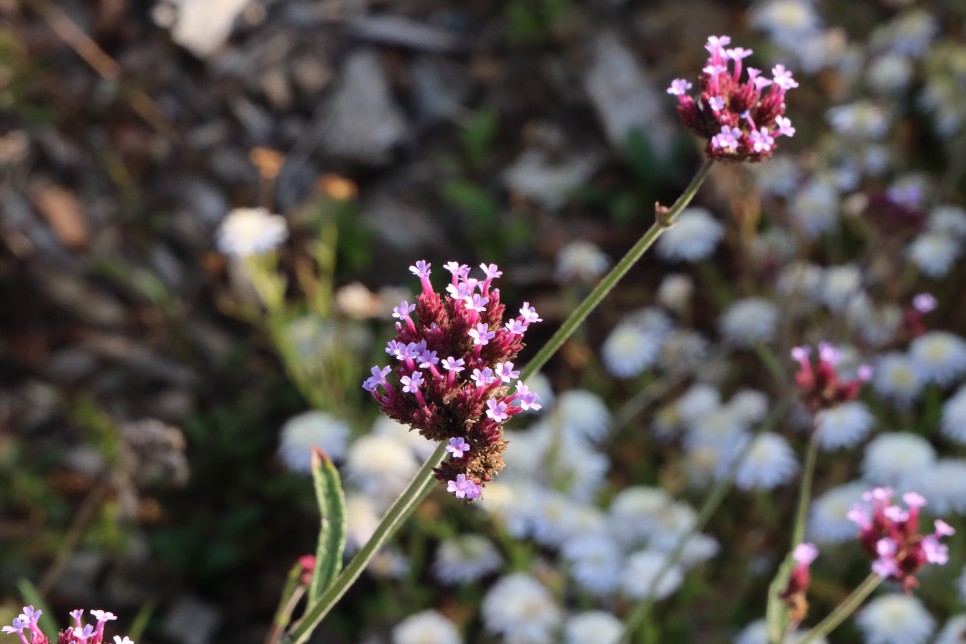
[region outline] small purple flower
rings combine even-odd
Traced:
[[[424,260],[418,260],[414,266],[409,267],[410,271],[421,279],[428,279],[431,273],[430,269],[432,265]]]
[[[418,358],[420,368],[430,368],[440,362],[435,351],[424,350]]]
[[[920,313],[925,314],[935,310],[938,304],[935,297],[928,293],[920,293],[913,298],[912,303],[914,308]]]
[[[543,407],[539,402],[539,395],[529,389],[527,385],[521,381],[517,381],[516,386],[517,392],[515,398],[523,411],[531,410],[535,411],[539,410]]]
[[[471,296],[466,296],[464,300],[466,307],[470,310],[478,312],[484,312],[489,299],[489,298],[480,296],[482,295],[475,293]]]
[[[466,265],[462,265],[455,261],[451,261],[444,265],[445,269],[451,272],[454,281],[461,279],[465,279],[468,275],[470,268]]]
[[[464,474],[458,474],[455,481],[453,480],[448,481],[447,491],[453,493],[457,499],[467,499],[471,500],[479,497],[481,491],[481,487],[470,479],[467,479]]]
[[[495,338],[495,332],[489,330],[488,324],[484,323],[478,323],[475,329],[471,329],[468,333],[471,338],[473,338],[474,345],[482,346],[488,344],[489,340]]]
[[[499,270],[497,264],[480,264],[480,267],[483,271],[486,277],[486,281],[488,282],[498,277],[502,276],[502,271]]]
[[[707,43],[705,46],[706,50],[713,55],[717,53],[731,43],[731,37],[726,35],[718,36],[711,35],[708,39]]]
[[[705,67],[701,70],[711,76],[717,76],[727,71],[727,67],[725,65],[717,64],[713,64]]]
[[[740,47],[737,47],[726,50],[725,55],[726,57],[736,61],[739,61],[753,54],[753,50]]]
[[[371,377],[366,379],[362,386],[364,389],[371,392],[375,392],[378,387],[387,383],[386,377],[390,372],[392,368],[388,367],[381,368],[378,366],[373,366],[371,369]]]
[[[9,634],[20,633],[29,626],[29,621],[21,617],[17,617],[12,620],[12,625],[2,627],[2,632]]]
[[[874,367],[867,364],[863,364],[858,367],[857,372],[857,376],[860,381],[865,382],[870,381],[874,374]]]
[[[725,102],[723,98],[719,96],[713,96],[709,98],[708,103],[712,110],[717,112],[725,108]]]
[[[528,304],[530,302],[524,302],[520,310],[520,315],[524,324],[529,325],[529,324],[544,321],[538,315],[534,308]]]
[[[799,543],[793,551],[792,557],[798,564],[809,565],[818,557],[818,551],[817,547],[810,543]]]
[[[449,371],[454,372],[459,372],[464,370],[465,361],[462,359],[455,359],[451,356],[444,359],[442,363],[442,366]]]
[[[819,356],[822,361],[827,362],[833,365],[837,364],[841,358],[841,353],[833,344],[823,342],[819,344]],[[893,491],[889,490],[889,494],[891,495]]]
[[[526,324],[522,321],[518,319],[514,319],[506,322],[505,327],[511,334],[523,335],[526,330]]]
[[[449,445],[446,446],[446,451],[451,454],[454,459],[462,458],[466,453],[470,451],[470,445],[465,441],[463,437],[458,437],[449,439]]]
[[[692,88],[692,83],[691,83],[684,79],[679,78],[673,80],[667,90],[666,90],[669,95],[682,96],[686,94],[686,92]]]
[[[136,644],[127,636],[122,637],[118,636],[114,636],[114,640],[115,644]]]
[[[711,138],[711,144],[713,148],[726,151],[733,152],[738,150],[742,133],[740,129],[736,127],[731,127],[726,125],[722,127],[720,133]]]
[[[403,385],[403,392],[410,393],[417,393],[421,384],[424,382],[422,373],[418,371],[414,371],[411,376],[401,376],[400,381]]]
[[[493,399],[488,399],[487,404],[488,409],[485,414],[494,421],[498,423],[508,419],[509,416],[506,411],[509,406],[504,402],[498,402]]]
[[[514,371],[512,362],[497,364],[495,371],[496,375],[500,377],[503,382],[508,383],[512,380],[518,378],[521,372],[517,371]]]
[[[761,128],[750,133],[749,139],[755,152],[765,152],[770,151],[774,143],[774,138],[770,136],[766,128]]]
[[[395,340],[390,340],[387,344],[385,349],[385,353],[398,357],[399,346],[405,346]]]
[[[73,636],[78,639],[83,640],[87,640],[95,635],[95,627],[89,624],[81,628],[75,628],[73,631]]]
[[[79,628],[82,626],[81,621],[84,611],[83,609],[77,609],[70,612],[69,615],[74,618],[76,626]]]
[[[776,64],[772,69],[773,78],[776,85],[777,85],[783,90],[796,88],[800,85],[793,79],[791,72],[785,69],[784,65],[780,64]]]
[[[471,379],[476,383],[477,387],[485,387],[495,381],[496,377],[488,366],[483,369],[474,369],[472,373]]]
[[[794,136],[796,129],[791,124],[791,119],[783,116],[779,116],[775,118],[775,122],[778,126],[778,133],[788,137]]]
[[[398,306],[393,309],[392,317],[402,320],[404,319],[408,319],[410,313],[416,310],[416,304],[410,304],[404,299]]]

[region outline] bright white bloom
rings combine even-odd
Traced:
[[[394,628],[392,632],[392,644],[460,644],[461,639],[455,625],[447,618],[435,610],[427,610],[408,617]]]
[[[392,436],[368,435],[359,438],[350,447],[345,465],[346,479],[386,508],[407,485],[418,469],[420,464],[406,445]]]
[[[550,423],[561,423],[566,433],[573,434],[592,440],[598,440],[604,437],[609,427],[610,421],[610,413],[602,399],[597,395],[583,389],[577,389],[561,394],[551,414]]]
[[[490,588],[483,601],[482,610],[483,621],[488,631],[503,636],[506,641],[521,644],[549,644],[556,640],[555,632],[562,618],[561,612],[548,590],[531,576],[523,573],[517,573],[501,579]]]
[[[890,124],[890,119],[881,107],[867,100],[861,100],[850,104],[838,106],[827,110],[827,119],[835,131],[841,135],[853,139],[859,139],[868,141],[881,139],[888,131]]]
[[[963,634],[966,633],[966,614],[962,614],[950,618],[935,639],[932,644],[962,644],[966,639]]]
[[[845,308],[851,298],[855,297],[860,293],[862,277],[858,267],[850,264],[826,268],[822,285],[821,299],[832,312],[840,312]]]
[[[601,611],[590,611],[573,616],[568,619],[565,625],[565,644],[586,644],[590,642],[597,644],[617,644],[623,632],[623,622],[612,614]]]
[[[677,413],[681,421],[686,425],[691,425],[698,422],[702,418],[718,410],[721,404],[720,393],[716,388],[710,385],[698,383],[690,387],[675,403]]]
[[[868,69],[866,79],[870,87],[884,93],[891,93],[903,90],[907,87],[913,74],[913,64],[906,56],[899,54],[885,54],[874,59]]]
[[[673,273],[664,277],[658,289],[656,298],[658,303],[671,310],[679,313],[687,309],[690,304],[691,298],[694,291],[694,279],[685,274]],[[758,164],[765,166],[770,164]]]
[[[741,489],[771,489],[788,481],[798,469],[798,464],[793,451],[784,438],[777,434],[768,432],[760,434],[753,439],[752,443],[737,472],[736,483]]]
[[[850,401],[829,409],[823,409],[816,414],[817,439],[822,448],[828,450],[853,446],[863,440],[871,429],[875,419],[864,403],[857,401]]]
[[[808,237],[813,238],[831,229],[836,223],[838,219],[838,192],[831,184],[820,180],[810,180],[794,197],[789,206],[790,212]]]
[[[670,372],[688,371],[700,365],[707,357],[709,350],[709,342],[697,332],[689,329],[679,329],[672,332],[660,343],[661,347],[658,362],[660,367]]]
[[[872,387],[882,397],[894,401],[900,408],[906,408],[917,399],[924,385],[923,379],[917,364],[905,354],[896,352],[891,352],[881,356],[875,364]]]
[[[631,486],[624,489],[615,496],[610,507],[610,524],[612,528],[611,534],[615,536],[623,543],[634,543],[653,534],[658,524],[658,517],[672,505],[672,498],[662,489],[657,487]]]
[[[727,342],[739,346],[749,346],[758,342],[768,343],[774,338],[778,317],[778,310],[776,305],[768,299],[753,297],[735,302],[722,316],[719,325],[721,333]]]
[[[777,44],[787,49],[792,49],[798,40],[816,31],[820,26],[820,20],[809,0],[768,0],[754,8],[751,17],[752,23],[767,34]]]
[[[903,594],[888,594],[870,600],[859,612],[856,618],[856,622],[865,635],[865,641],[869,644],[923,644],[935,628],[934,620],[917,597]]]
[[[288,468],[297,472],[311,472],[311,450],[313,446],[321,448],[332,460],[341,460],[345,454],[347,440],[349,435],[349,426],[327,413],[319,411],[309,411],[289,419],[282,428],[280,438],[279,455]]]
[[[770,644],[767,631],[767,625],[764,619],[760,619],[747,625],[738,635],[733,642],[733,644]],[[794,631],[787,634],[784,641],[787,644],[798,644],[805,634],[803,631]],[[827,644],[826,638],[818,638],[813,640],[814,644]]]
[[[874,484],[883,486],[906,487],[904,483],[910,475],[935,466],[936,453],[931,444],[923,437],[910,433],[884,433],[874,438],[866,447],[862,468],[864,478]],[[916,488],[916,492],[925,495],[925,491]]]
[[[485,575],[498,570],[502,564],[502,558],[494,545],[482,535],[465,534],[458,537],[444,540],[439,545],[433,565],[434,576],[444,584],[456,584],[474,581]]]
[[[945,204],[935,207],[930,213],[927,223],[927,229],[931,232],[952,237],[958,240],[966,239],[966,210],[958,206]]]
[[[647,333],[640,325],[626,321],[617,325],[603,344],[601,350],[602,358],[605,366],[612,375],[622,378],[630,378],[638,375],[653,364],[661,346],[660,337]]]
[[[653,548],[668,550],[677,544],[695,525],[697,518],[697,513],[689,504],[682,502],[672,502],[665,510],[656,517],[656,521],[650,527],[649,543]]]
[[[683,572],[679,564],[672,565],[658,582],[657,575],[664,566],[667,558],[665,553],[652,550],[641,550],[630,555],[621,576],[621,587],[624,594],[628,597],[638,599],[650,595],[659,600],[669,596],[681,585],[684,577]]]
[[[561,249],[557,257],[556,277],[560,281],[565,283],[575,280],[586,283],[592,283],[606,272],[610,266],[610,261],[606,254],[601,251],[599,247],[588,241],[578,240],[571,243]]]
[[[562,556],[570,565],[569,574],[579,585],[599,596],[608,595],[616,589],[619,578],[625,564],[622,549],[612,536],[604,532],[583,535],[566,541],[563,546]]]
[[[926,381],[935,382],[943,386],[949,385],[966,370],[966,341],[952,333],[941,331],[931,331],[917,338],[910,345],[909,354],[920,370]]]
[[[424,461],[437,448],[437,443],[426,438],[410,427],[385,416],[380,416],[375,422],[372,429],[372,434],[391,437],[408,446],[420,461]]]
[[[856,525],[847,515],[855,504],[861,501],[862,495],[869,490],[869,484],[863,481],[856,481],[830,489],[814,500],[811,507],[807,528],[809,539],[822,543],[830,543],[843,542],[855,538],[858,533]]]
[[[659,256],[670,261],[696,262],[709,256],[723,235],[724,229],[721,223],[716,220],[710,212],[703,208],[692,207],[683,209],[675,224],[665,232],[658,240],[656,249]]]
[[[695,444],[686,446],[685,459],[685,470],[692,486],[701,487],[709,485],[712,481],[721,480],[730,469],[738,455],[737,451],[710,444]]]
[[[926,467],[910,473],[906,480],[906,488],[918,492],[929,501],[928,510],[933,514],[943,516],[950,514],[966,515],[966,459],[940,459]]]
[[[744,444],[747,439],[748,425],[725,407],[721,407],[702,417],[689,427],[685,439],[686,445],[690,448],[706,445],[734,452],[734,445]]]
[[[280,215],[271,214],[265,208],[240,208],[231,211],[223,220],[216,234],[216,242],[220,252],[237,257],[244,257],[267,253],[280,245],[289,236],[285,218]]]
[[[951,439],[961,444],[966,444],[966,386],[962,386],[955,395],[948,399],[943,406],[941,423],[942,433]]]
[[[531,521],[533,538],[539,543],[553,547],[559,547],[571,534],[570,526],[574,523],[578,505],[564,495],[548,489],[543,489],[540,500],[532,510]]]
[[[548,443],[543,464],[547,481],[559,482],[559,490],[574,500],[588,503],[596,494],[604,482],[610,466],[610,459],[600,452],[596,451],[581,438],[566,434],[556,444],[556,459],[550,456],[554,449],[554,443]],[[552,434],[547,433],[552,439]]]
[[[751,425],[763,421],[767,415],[769,403],[767,395],[757,390],[744,389],[735,393],[726,405],[727,411],[741,422]]]
[[[907,249],[909,256],[917,265],[923,273],[930,277],[938,279],[946,275],[961,252],[961,245],[958,240],[939,233],[926,232],[919,235]]]

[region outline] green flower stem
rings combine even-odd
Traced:
[[[871,574],[826,617],[817,625],[811,629],[799,640],[799,644],[807,644],[827,635],[836,628],[855,611],[876,588],[882,583],[883,579],[875,574]]]
[[[422,499],[427,496],[436,483],[431,471],[441,463],[445,455],[445,443],[441,443],[423,465],[408,486],[400,495],[386,513],[370,539],[351,560],[329,588],[323,592],[315,603],[307,607],[305,614],[295,626],[285,641],[300,644],[306,642],[316,627],[359,577],[374,556],[398,529]]]
[[[591,312],[618,282],[654,243],[665,230],[673,224],[676,217],[691,201],[709,174],[714,162],[709,159],[702,166],[685,190],[672,206],[662,213],[659,208],[656,221],[573,312],[551,338],[521,372],[521,380],[526,380],[542,368],[546,363],[569,338]]]
[[[432,488],[435,483],[432,473],[433,468],[439,465],[445,455],[445,444],[441,443],[424,464],[409,485],[389,509],[369,541],[354,557],[331,586],[306,611],[304,616],[293,628],[286,641],[301,644],[307,640],[315,628],[361,574],[372,558]],[[713,160],[707,160],[675,203],[668,210],[658,209],[656,221],[625,256],[598,285],[564,323],[551,339],[521,371],[520,379],[524,381],[539,371],[605,296],[674,221],[676,217],[691,201],[709,174],[713,164]]]
[[[799,496],[791,546],[792,550],[803,541],[805,528],[810,501],[818,450],[817,427],[812,430],[808,446]]]
[[[717,510],[730,490],[742,462],[752,443],[750,442],[731,466],[726,474],[714,487],[706,498],[694,523],[669,554],[654,579],[647,595],[640,599],[624,624],[624,630],[618,644],[626,644],[632,640],[635,633],[640,629],[653,606],[655,599],[653,592],[673,566],[679,561],[689,540],[696,534],[702,530]],[[773,430],[784,416],[789,406],[788,401],[782,401],[772,411],[762,424],[756,435]]]

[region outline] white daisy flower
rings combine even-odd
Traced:
[[[571,535],[571,526],[576,522],[576,514],[580,506],[564,495],[551,490],[544,490],[539,503],[533,509],[535,513],[531,516],[533,537],[535,541],[547,546],[558,547]]]
[[[397,625],[392,632],[392,644],[460,644],[461,639],[455,625],[447,618],[435,610],[427,610],[408,617]]]
[[[966,341],[954,334],[942,331],[933,331],[924,334],[912,341],[909,350],[909,354],[920,370],[926,381],[935,382],[943,386],[949,385],[966,370]]]
[[[482,603],[482,617],[487,630],[517,644],[549,644],[556,640],[555,634],[562,617],[561,612],[549,591],[533,577],[524,573],[517,573],[503,578],[493,585],[487,593]]]
[[[862,465],[863,478],[877,485],[908,488],[904,483],[910,475],[922,470],[935,467],[936,453],[931,444],[923,437],[910,433],[886,433],[878,435],[867,445]],[[921,495],[925,493],[918,490]]]
[[[659,285],[656,297],[658,303],[676,313],[680,313],[686,310],[690,304],[694,289],[694,280],[689,275],[678,273],[673,273],[665,276]]]
[[[833,312],[839,312],[843,311],[851,298],[855,297],[861,292],[862,276],[858,267],[850,264],[827,268],[824,273],[821,297],[824,304]]]
[[[663,552],[651,550],[643,550],[630,554],[621,575],[621,589],[627,597],[635,599],[651,596],[658,600],[668,597],[681,585],[684,577],[683,571],[679,564],[674,564],[663,576],[655,587],[658,574],[664,566],[668,556]]]
[[[684,467],[691,485],[696,488],[704,487],[714,481],[721,480],[731,468],[737,455],[734,449],[725,449],[712,444],[696,444],[694,445],[686,445]]]
[[[851,330],[856,333],[867,343],[873,345],[883,345],[892,341],[900,327],[903,317],[901,308],[889,302],[877,307],[865,292],[857,292],[853,297],[848,298],[845,311],[846,320]]]
[[[718,409],[702,417],[690,426],[685,437],[685,444],[690,448],[705,445],[717,447],[721,449],[730,448],[739,444],[745,444],[748,439],[748,425],[725,407],[719,407]],[[732,448],[728,452],[735,452]]]
[[[724,233],[724,228],[707,209],[697,207],[683,209],[673,227],[666,230],[658,240],[656,250],[661,258],[674,262],[678,261],[695,262],[710,256]]]
[[[740,346],[749,346],[758,342],[768,343],[774,338],[778,317],[778,308],[773,302],[763,298],[752,297],[740,300],[731,305],[720,319],[719,326],[722,335],[729,344]]]
[[[593,441],[602,439],[608,431],[611,418],[608,408],[599,396],[583,389],[576,389],[561,394],[551,414],[550,423],[559,422],[565,429],[566,433],[571,433]]]
[[[785,48],[791,49],[798,40],[816,31],[821,25],[821,21],[812,4],[806,0],[769,0],[759,5],[752,11],[751,18],[753,24],[758,28],[767,33],[772,40]]]
[[[706,416],[720,409],[721,401],[720,393],[717,388],[707,384],[698,383],[691,386],[675,403],[676,412],[682,423],[686,425],[693,425]]]
[[[777,434],[768,432],[760,434],[754,438],[737,472],[736,483],[741,489],[760,489],[769,490],[788,481],[798,471],[798,464],[793,451],[784,438]]]
[[[767,629],[767,625],[764,619],[760,619],[747,625],[738,635],[734,640],[732,644],[770,644]],[[806,633],[799,630],[786,634],[784,641],[787,644],[798,644]],[[814,644],[827,644],[827,640],[822,637],[813,640]]]
[[[321,448],[332,460],[341,460],[345,455],[347,440],[350,432],[348,425],[327,413],[319,411],[308,411],[289,419],[281,429],[279,455],[288,468],[297,472],[311,472],[311,450],[313,446]]]
[[[942,411],[941,425],[942,433],[949,438],[961,444],[966,444],[966,386],[962,386],[957,392],[944,403]]]
[[[863,440],[871,429],[875,419],[864,403],[857,401],[850,401],[829,409],[822,409],[816,416],[816,423],[817,439],[821,447],[826,450],[832,450],[842,447],[848,447],[853,446]]]
[[[890,126],[890,118],[882,107],[868,100],[860,100],[853,103],[834,107],[827,111],[826,118],[836,132],[851,139],[859,139],[869,141],[881,139],[887,133]]]
[[[924,274],[935,279],[942,278],[948,273],[954,262],[959,256],[961,252],[960,241],[940,233],[924,232],[917,237],[907,248],[908,255]]]
[[[905,487],[922,495],[929,503],[928,508],[931,513],[941,516],[952,514],[966,515],[966,459],[940,459],[909,474],[905,480]]]
[[[608,595],[615,590],[624,566],[624,559],[622,549],[612,536],[605,533],[591,533],[568,540],[563,544],[562,557],[570,564],[569,575],[582,587],[599,596]]]
[[[482,535],[465,534],[458,537],[444,540],[438,546],[433,564],[433,572],[438,580],[446,585],[459,584],[474,581],[499,569],[502,564],[502,558],[494,545]]]
[[[727,411],[740,421],[750,426],[763,421],[767,415],[769,404],[767,395],[757,390],[744,389],[735,393],[726,405]]]
[[[437,443],[426,438],[414,429],[385,416],[380,416],[375,422],[372,429],[372,434],[382,436],[389,436],[408,446],[419,460],[423,461],[430,456],[437,447]]]
[[[557,257],[556,276],[559,281],[566,283],[576,280],[585,283],[592,283],[602,276],[609,269],[611,262],[605,253],[597,246],[589,241],[578,240],[570,243],[560,250]]]
[[[658,358],[658,364],[667,371],[672,372],[688,371],[700,365],[707,357],[709,350],[709,342],[698,333],[689,329],[680,329],[674,331],[665,337],[660,343],[661,348]]]
[[[598,644],[618,644],[624,629],[623,622],[612,614],[602,611],[589,611],[570,617],[565,624],[564,628],[566,644],[584,644],[591,642]]]
[[[885,93],[894,93],[905,89],[908,85],[913,74],[913,64],[904,54],[889,53],[875,58],[871,63],[866,73],[866,81],[872,89]]]
[[[610,466],[610,458],[596,451],[583,440],[565,436],[557,444],[556,459],[545,459],[544,469],[547,470],[545,477],[550,481],[560,481],[559,489],[573,500],[589,503],[604,482]]]
[[[855,621],[864,634],[867,644],[921,644],[925,642],[935,627],[934,619],[925,608],[919,599],[914,596],[902,594],[887,594],[871,600],[858,612]]]
[[[857,525],[847,516],[855,504],[861,501],[862,497],[869,489],[869,483],[857,481],[829,489],[812,502],[807,529],[809,539],[821,543],[835,543],[847,541],[855,538],[858,533]]]
[[[273,214],[263,208],[239,208],[231,211],[223,220],[216,234],[216,243],[220,252],[236,257],[244,257],[266,253],[278,247],[288,236],[287,224],[284,216]]]
[[[932,644],[963,644],[966,638],[966,614],[962,614],[950,618],[934,640]]]
[[[881,396],[892,401],[901,408],[906,408],[918,398],[924,386],[924,382],[917,363],[905,354],[897,352],[891,352],[881,356],[875,364],[874,373],[871,384],[874,390]]]
[[[783,310],[798,315],[806,313],[812,310],[819,298],[821,290],[823,271],[820,267],[806,262],[793,262],[781,269],[776,284],[777,292],[783,296]]]
[[[927,229],[931,232],[952,237],[958,240],[962,240],[966,239],[966,210],[958,206],[946,204],[937,206],[931,211],[926,225]]]
[[[660,337],[648,333],[639,325],[629,321],[624,321],[615,327],[601,347],[601,355],[605,366],[609,373],[619,378],[630,378],[638,375],[653,364],[660,349]]]
[[[669,550],[675,546],[686,534],[692,530],[697,520],[697,512],[689,505],[683,502],[673,502],[663,510],[656,518],[656,522],[650,526],[649,543],[654,549]]]
[[[653,534],[658,524],[658,517],[674,503],[671,498],[661,487],[631,486],[622,490],[614,497],[609,510],[611,534],[623,543],[635,543]]]
[[[345,465],[347,480],[386,508],[408,484],[419,468],[420,464],[406,444],[391,436],[370,435],[358,438],[349,449]]]
[[[814,238],[834,227],[838,220],[838,205],[839,195],[834,186],[827,182],[813,179],[797,192],[789,205],[790,212],[805,234],[810,238]]]

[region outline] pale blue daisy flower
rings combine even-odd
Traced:
[[[935,620],[916,596],[901,594],[887,594],[872,599],[858,612],[855,621],[863,633],[868,644],[924,644],[935,628]]]
[[[562,614],[553,597],[546,587],[526,573],[516,573],[502,578],[490,588],[483,600],[482,607],[482,617],[486,630],[494,634],[502,636],[505,640],[522,644],[549,644],[556,641],[555,634],[561,622]]]
[[[618,644],[624,629],[623,622],[612,614],[602,611],[589,611],[569,617],[564,627],[565,639],[565,644],[586,644],[591,641],[597,644]]]
[[[675,223],[658,239],[656,250],[660,257],[669,261],[678,261],[695,262],[710,256],[717,244],[724,234],[724,228],[707,209],[697,207],[683,209]]]
[[[308,411],[289,419],[281,429],[280,442],[278,450],[280,457],[287,467],[293,471],[306,473],[311,471],[311,463],[312,447],[320,447],[332,460],[341,460],[346,455],[346,446],[350,431],[347,424],[328,413],[319,411]]]
[[[951,514],[966,515],[966,459],[940,459],[912,472],[905,478],[905,488],[916,491],[928,500],[928,508],[931,513],[941,516]]]
[[[954,262],[959,256],[961,252],[961,241],[943,234],[931,232],[923,232],[907,248],[907,252],[910,258],[925,275],[935,279],[942,278],[948,273]]]
[[[439,544],[433,564],[433,571],[436,578],[441,582],[448,585],[475,581],[486,575],[499,570],[503,562],[498,550],[490,541],[481,535],[466,534],[458,537],[446,539]]]
[[[434,610],[427,610],[410,616],[398,624],[392,631],[392,644],[460,644],[462,640],[454,623],[440,613]]]
[[[966,614],[961,614],[948,619],[942,630],[941,630],[932,644],[963,644],[965,639],[963,634],[966,634]]]
[[[816,425],[817,439],[821,447],[826,450],[832,450],[842,447],[853,446],[863,440],[872,428],[875,419],[864,403],[857,401],[850,401],[828,409],[820,410],[816,415]]]
[[[740,300],[731,305],[721,317],[719,324],[720,331],[726,342],[735,345],[745,347],[758,342],[767,343],[774,339],[778,318],[778,306],[773,302],[763,298],[753,297]]]
[[[798,463],[793,451],[784,438],[777,434],[769,432],[759,434],[753,439],[740,465],[735,479],[737,486],[745,490],[754,489],[769,490],[788,481],[798,471]]]
[[[599,396],[583,389],[576,389],[561,394],[551,414],[549,423],[560,423],[567,433],[572,433],[592,441],[597,441],[604,437],[609,428],[611,416],[607,406]]]
[[[856,481],[832,488],[815,498],[811,506],[807,528],[808,538],[819,543],[838,543],[854,539],[858,533],[855,523],[847,516],[855,504],[861,501],[862,495],[869,490],[869,483],[862,481]]]
[[[941,426],[942,433],[949,438],[961,444],[966,444],[966,386],[962,386],[956,393],[945,402],[942,409]]]
[[[623,594],[632,599],[639,599],[649,595],[658,600],[668,597],[679,588],[684,578],[683,570],[679,564],[672,565],[658,582],[657,577],[667,560],[667,554],[660,551],[645,549],[633,553],[629,556],[622,572],[620,584]]]
[[[874,390],[882,397],[893,402],[901,408],[906,408],[916,401],[920,394],[924,385],[924,380],[917,363],[904,353],[890,352],[879,357],[875,364],[873,376],[871,383]]]
[[[605,596],[615,591],[624,565],[623,550],[610,534],[599,532],[578,536],[565,542],[562,549],[562,558],[570,564],[569,575],[580,586],[599,596]]]
[[[916,434],[895,432],[877,435],[866,447],[862,466],[863,478],[876,485],[901,488],[906,487],[904,483],[910,475],[935,466],[936,451],[926,439]],[[917,489],[922,494],[926,493]]]
[[[945,386],[952,384],[966,369],[966,341],[954,334],[942,331],[931,331],[917,338],[910,345],[909,354],[920,370],[925,380]]]

